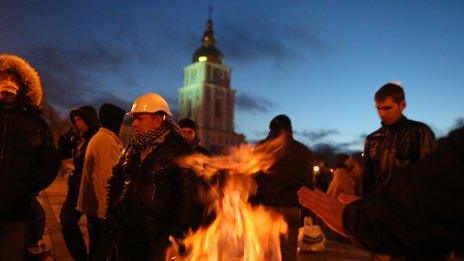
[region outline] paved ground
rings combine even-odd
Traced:
[[[45,209],[47,216],[47,226],[44,237],[44,240],[48,247],[50,247],[52,251],[52,256],[46,260],[50,261],[54,260],[61,261],[72,260],[67,250],[62,237],[59,222],[59,214],[61,209],[61,205],[65,199],[67,188],[66,179],[63,175],[59,175],[55,182],[47,189],[40,194],[39,199]],[[327,241],[325,251],[317,253],[299,253],[299,261],[313,260],[317,261],[330,260],[370,260],[369,253],[345,243],[338,243],[334,241]],[[81,229],[83,232],[85,237],[87,237],[86,220],[82,217],[81,224]]]

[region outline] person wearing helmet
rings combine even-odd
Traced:
[[[23,59],[14,55],[0,54],[0,201],[0,259],[5,260],[25,260],[25,247],[30,238],[34,236],[32,230],[35,225],[36,216],[31,208],[34,197],[42,190],[48,187],[53,181],[58,173],[60,162],[57,150],[53,142],[52,135],[49,127],[41,117],[41,109],[43,93],[38,73]]]
[[[164,260],[165,253],[169,243],[169,236],[182,237],[184,232],[191,226],[191,221],[194,220],[192,207],[195,194],[195,177],[193,173],[176,165],[176,159],[181,156],[192,152],[191,148],[183,137],[178,126],[171,121],[172,114],[166,101],[159,94],[149,93],[141,96],[136,99],[129,114],[132,116],[132,125],[134,136],[113,169],[113,174],[109,181],[107,220],[118,235],[109,238],[118,238],[115,249],[120,260]]]

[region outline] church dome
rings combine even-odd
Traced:
[[[205,61],[222,64],[223,58],[222,54],[215,46],[215,38],[213,30],[213,24],[210,18],[206,24],[206,28],[202,38],[202,46],[197,49],[194,53],[192,59],[193,63],[201,61]]]

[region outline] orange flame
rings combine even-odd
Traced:
[[[248,260],[252,261],[269,260],[281,260],[280,245],[280,237],[287,233],[287,225],[282,216],[262,206],[252,206],[247,202],[249,195],[255,193],[256,187],[252,175],[260,171],[265,171],[269,169],[278,157],[282,155],[285,139],[284,135],[277,138],[255,146],[245,145],[232,149],[228,155],[209,157],[197,154],[185,157],[179,161],[182,166],[193,169],[200,176],[210,179],[219,172],[227,173],[224,186],[214,185],[206,196],[212,198],[211,210],[216,213],[216,218],[209,226],[188,234],[181,244],[186,250],[184,254],[179,250],[180,244],[172,239],[172,243],[167,253],[166,260],[229,260]]]

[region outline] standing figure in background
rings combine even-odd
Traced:
[[[99,128],[98,116],[94,108],[90,106],[84,106],[80,108],[72,110],[68,116],[73,126],[70,130],[60,137],[58,147],[62,159],[67,159],[72,157],[73,161],[74,169],[68,177],[68,190],[66,198],[63,204],[60,216],[63,237],[67,247],[72,257],[78,261],[87,259],[87,251],[83,236],[78,223],[83,213],[76,210],[77,202],[79,194],[79,189],[83,168],[86,149],[89,141]]]
[[[24,260],[26,256],[25,245],[30,241],[34,230],[32,204],[36,195],[51,184],[56,177],[60,163],[59,155],[54,144],[50,128],[40,116],[40,107],[43,96],[43,92],[38,73],[23,59],[14,55],[0,54],[0,187],[0,259],[5,260]],[[39,226],[45,225],[40,221]]]
[[[107,207],[106,201],[108,180],[111,176],[113,167],[116,163],[124,147],[118,135],[125,111],[116,105],[106,103],[101,106],[99,113],[99,119],[101,126],[97,133],[90,139],[86,151],[77,206],[77,210],[85,214],[88,222],[89,242],[89,249],[88,260],[94,260],[96,256],[97,244],[100,238]]]
[[[282,260],[287,261],[292,261],[297,260],[298,233],[302,219],[300,206],[297,199],[297,190],[302,186],[314,188],[312,175],[313,159],[311,151],[304,145],[293,138],[292,126],[290,118],[286,115],[278,115],[270,122],[268,135],[261,143],[276,138],[280,135],[284,135],[285,141],[283,149],[284,151],[282,156],[276,160],[266,173],[260,173],[256,175],[257,188],[257,192],[255,196],[251,197],[250,201],[255,204],[262,204],[270,207],[282,215],[285,219],[289,228],[288,237],[281,239],[281,246]]]
[[[208,156],[212,154],[205,148],[199,145],[200,140],[197,135],[197,130],[195,122],[189,118],[184,118],[178,122],[178,124],[181,129],[183,136],[193,148],[194,152],[203,154]]]
[[[326,166],[324,162],[321,162],[318,166],[319,168],[318,173],[315,175],[314,180],[315,184],[315,188],[325,192],[327,191],[331,182],[333,178],[333,176],[332,169]]]
[[[363,160],[361,154],[357,153],[350,156],[345,160],[343,165],[335,169],[333,174],[333,178],[327,191],[327,194],[337,199],[341,193],[358,196],[362,196],[362,186],[363,164]]]

